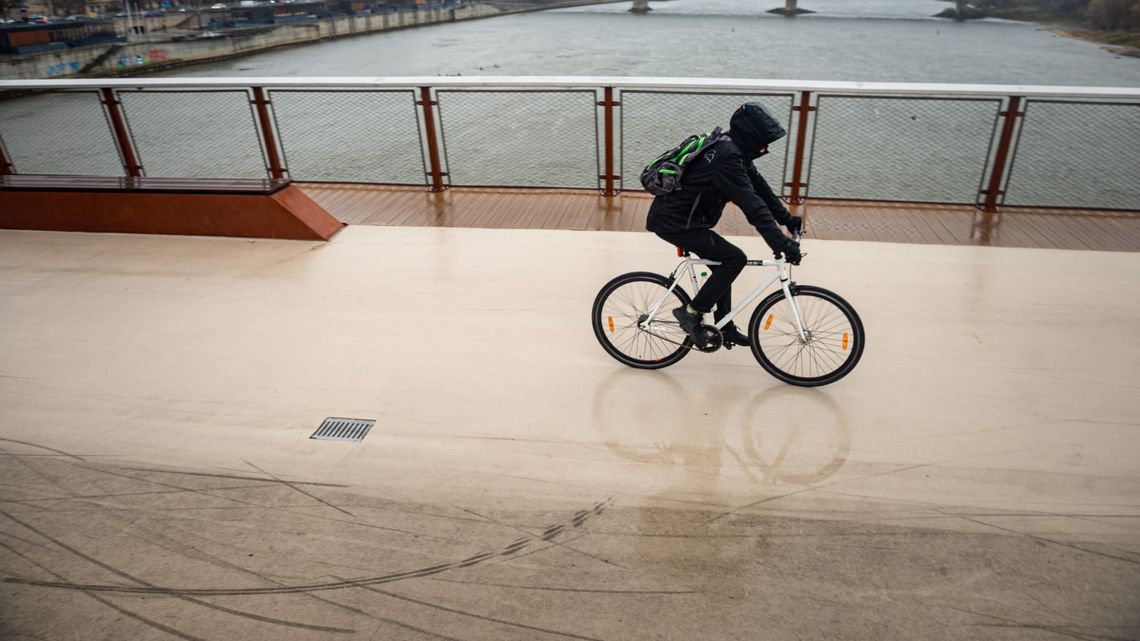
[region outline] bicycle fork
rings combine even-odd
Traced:
[[[781,266],[780,273],[780,279],[785,298],[789,305],[796,328],[802,343],[807,343],[809,339],[809,330],[806,329],[791,287],[790,278],[785,271],[784,266]]]

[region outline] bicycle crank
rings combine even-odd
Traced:
[[[706,324],[702,324],[699,329],[703,334],[707,343],[704,348],[699,348],[692,344],[691,347],[705,353],[710,353],[715,352],[723,346],[724,342],[723,336],[720,330],[713,326]]]

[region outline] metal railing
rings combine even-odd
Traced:
[[[644,164],[691,133],[726,127],[731,112],[743,101],[760,101],[786,121],[789,136],[758,164],[762,174],[792,203],[812,198],[976,204],[989,212],[1003,205],[1101,209],[1140,210],[1140,89],[1118,88],[575,77],[413,77],[409,78],[322,78],[132,79],[0,81],[0,173],[190,177],[289,177],[299,181],[422,184],[435,192],[453,186],[514,186],[595,188],[607,196],[640,187],[637,177]]]

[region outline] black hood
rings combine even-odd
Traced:
[[[740,106],[733,115],[730,122],[730,135],[744,154],[751,159],[755,159],[761,155],[761,149],[784,137],[787,132],[777,119],[761,104],[754,102],[749,102]]]

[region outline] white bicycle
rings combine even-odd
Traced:
[[[748,294],[715,325],[701,325],[708,345],[698,349],[672,315],[672,309],[691,303],[691,296],[680,284],[686,274],[694,292],[700,288],[696,266],[718,266],[718,261],[690,257],[690,253],[677,249],[683,260],[668,277],[648,272],[634,272],[621,275],[604,285],[593,303],[592,321],[595,334],[604,349],[618,361],[635,368],[656,369],[675,364],[692,351],[715,352],[725,344],[720,330],[778,280],[781,288],[761,301],[753,313],[747,328],[753,354],[763,368],[778,379],[793,385],[812,387],[833,383],[850,373],[861,358],[865,342],[862,322],[852,306],[837,294],[823,288],[798,284],[790,280],[790,267],[785,258],[746,261],[748,266],[773,267],[777,273]]]

